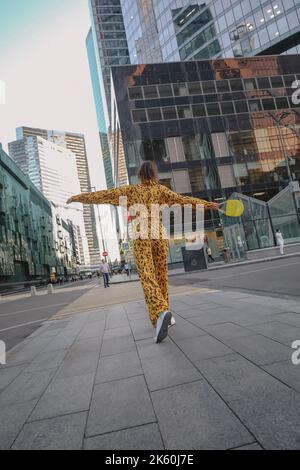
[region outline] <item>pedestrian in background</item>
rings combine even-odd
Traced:
[[[103,259],[100,265],[100,273],[102,274],[104,282],[104,286],[105,288],[110,287],[109,282],[110,281],[109,272],[110,272],[108,263]]]
[[[284,255],[284,239],[282,234],[279,228],[278,230],[277,228],[276,233],[276,240],[278,247],[279,245],[280,250],[280,254],[283,255]]]
[[[208,260],[212,260],[210,261],[215,262],[215,260],[212,256],[212,252],[210,247],[208,246],[206,251],[207,251]]]

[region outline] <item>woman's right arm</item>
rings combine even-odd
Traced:
[[[129,197],[131,190],[132,186],[128,185],[122,187],[105,190],[98,191],[94,192],[84,193],[71,197],[67,202],[68,204],[74,202],[80,202],[84,204],[109,204],[117,206],[120,205],[119,199],[123,196]]]

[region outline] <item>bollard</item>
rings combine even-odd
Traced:
[[[53,294],[54,292],[53,285],[52,284],[48,284],[47,288],[48,292],[48,294]]]
[[[31,286],[31,295],[32,297],[37,296],[36,286],[35,288],[35,286]]]

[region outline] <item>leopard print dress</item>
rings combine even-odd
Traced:
[[[168,288],[168,252],[169,246],[168,241],[164,236],[161,220],[153,233],[153,227],[149,221],[152,218],[147,218],[148,224],[148,236],[141,236],[133,241],[133,245],[137,269],[142,285],[149,314],[150,320],[155,328],[159,314],[169,309]],[[72,202],[80,202],[86,204],[111,204],[116,206],[120,206],[120,198],[127,198],[126,202],[127,208],[137,205],[142,205],[147,208],[148,214],[151,214],[151,206],[156,205],[190,204],[194,207],[200,204],[207,208],[213,207],[213,203],[208,202],[200,199],[181,195],[174,192],[154,180],[150,180],[136,185],[130,185],[117,188],[88,193],[84,193],[72,197]],[[139,223],[143,220],[141,216]],[[123,200],[121,205],[125,205]]]

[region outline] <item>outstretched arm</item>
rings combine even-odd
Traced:
[[[160,203],[163,204],[174,205],[172,204],[188,205],[188,204],[193,206],[195,210],[197,205],[203,205],[205,209],[209,209],[218,210],[219,208],[219,204],[196,198],[195,197],[185,196],[172,191],[165,186],[161,186],[161,199]]]
[[[111,204],[117,206],[119,205],[119,198],[123,196],[129,197],[131,190],[131,186],[130,185],[121,187],[118,188],[105,190],[87,193],[83,193],[72,197],[67,201],[68,204],[74,202],[80,202],[84,204]]]

